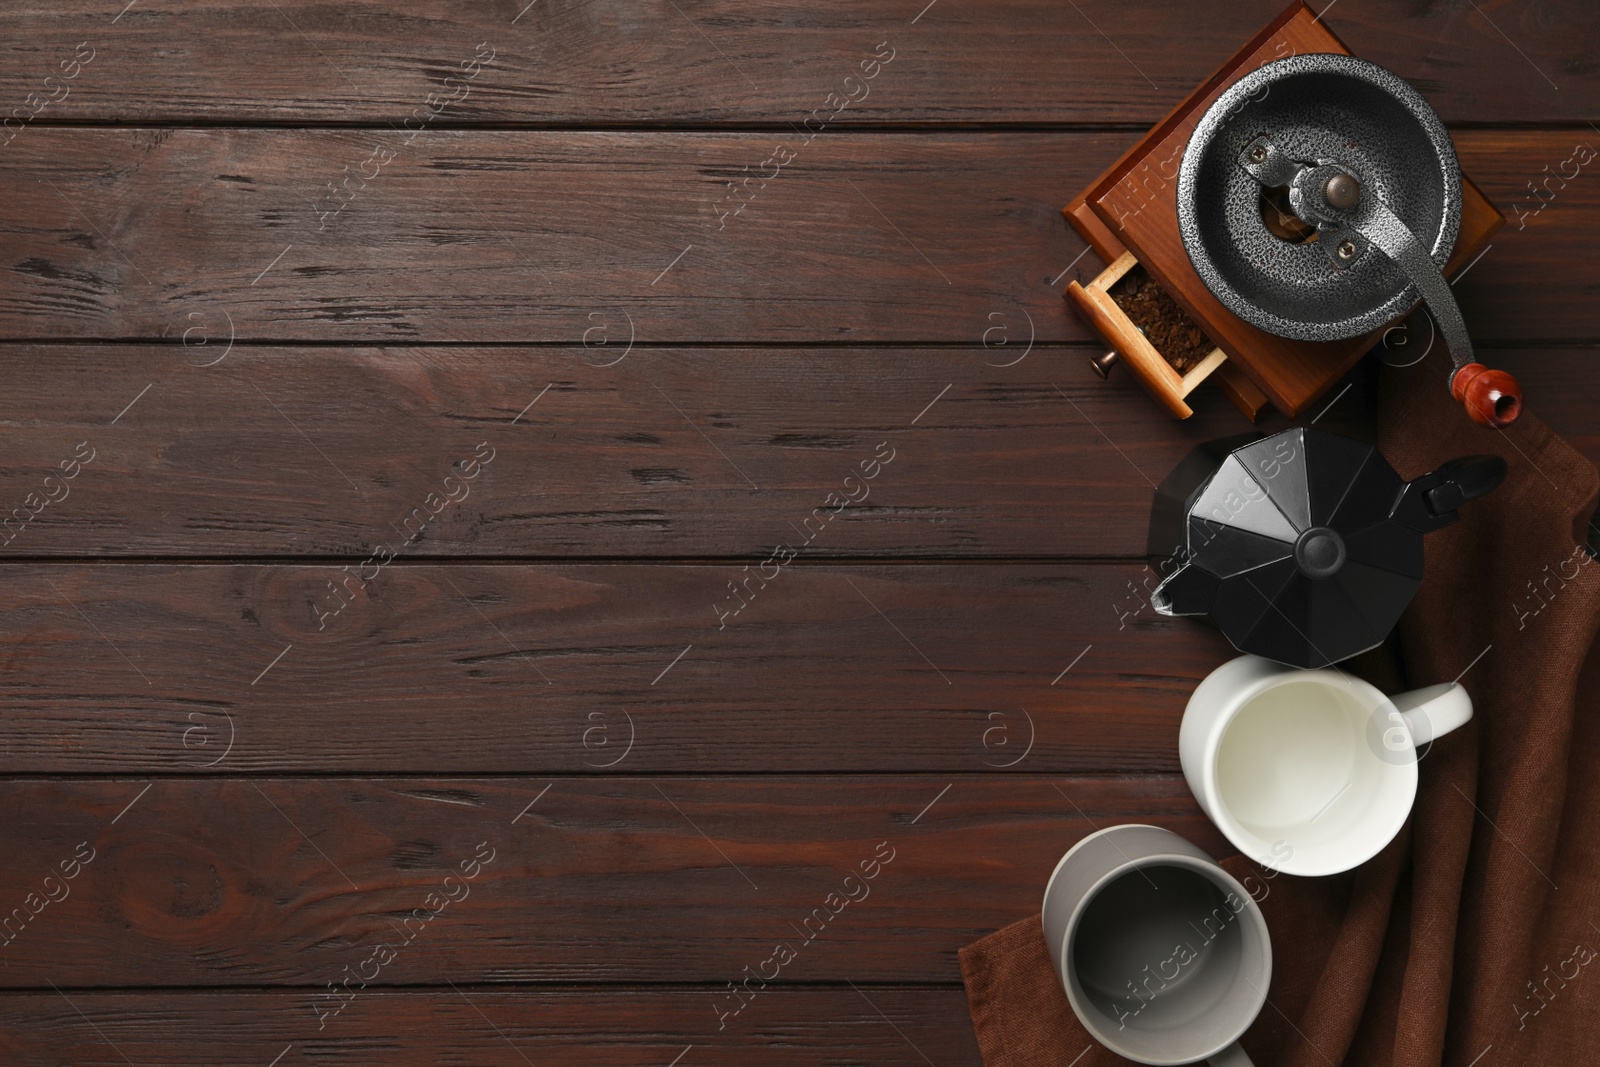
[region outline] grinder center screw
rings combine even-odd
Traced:
[[[1350,259],[1356,254],[1356,247],[1353,242],[1346,240],[1337,245],[1337,255],[1342,259]]]
[[[1267,152],[1264,146],[1256,145],[1249,150],[1249,157],[1251,161],[1258,164],[1264,162],[1267,156]]]
[[[1342,210],[1352,207],[1359,202],[1361,193],[1360,184],[1350,175],[1339,173],[1329,178],[1324,187],[1323,192],[1325,199],[1332,207]]]

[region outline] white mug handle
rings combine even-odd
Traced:
[[[1254,1067],[1253,1063],[1239,1044],[1236,1042],[1208,1058],[1207,1063],[1212,1067]]]
[[[1411,731],[1414,744],[1419,747],[1463,725],[1472,718],[1472,702],[1465,689],[1458,683],[1445,683],[1398,694],[1391,698],[1393,705],[1405,719]]]

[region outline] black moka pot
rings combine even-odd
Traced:
[[[1162,552],[1177,547],[1175,567],[1153,593],[1152,605],[1164,615],[1203,616],[1220,628],[1237,649],[1303,668],[1324,667],[1370,649],[1384,640],[1417,590],[1423,576],[1422,535],[1456,521],[1459,505],[1493,491],[1506,476],[1506,464],[1499,456],[1465,456],[1407,483],[1372,446],[1311,428],[1296,428],[1268,437],[1235,438],[1200,447],[1170,475],[1158,493],[1152,520],[1152,548]]]

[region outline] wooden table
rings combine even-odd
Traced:
[[[1150,611],[1142,556],[1152,485],[1197,442],[1243,428],[1219,393],[1196,393],[1194,419],[1174,425],[1127,378],[1102,384],[1086,366],[1095,341],[1060,300],[1067,278],[1094,273],[1059,207],[1278,9],[1278,0],[775,3],[748,0],[316,3],[22,2],[4,13],[0,230],[0,485],[9,498],[0,618],[1,1063],[52,1065],[976,1064],[955,951],[1035,908],[1050,866],[1093,825],[1148,820],[1224,850],[1177,775],[1176,726],[1190,688],[1230,653],[1216,633]],[[1412,79],[1452,126],[1465,167],[1512,220],[1457,288],[1476,342],[1525,384],[1530,410],[1600,457],[1600,179],[1592,163],[1537,201],[1527,187],[1600,140],[1599,12],[1584,0],[1434,6],[1342,0],[1328,21],[1353,50]]]

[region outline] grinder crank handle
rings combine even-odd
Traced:
[[[1522,389],[1513,376],[1502,370],[1492,370],[1474,361],[1471,341],[1458,305],[1446,280],[1429,254],[1405,224],[1380,201],[1372,197],[1358,219],[1345,225],[1389,257],[1418,289],[1444,337],[1453,365],[1449,380],[1452,396],[1463,405],[1472,420],[1482,425],[1500,429],[1513,423],[1522,411]]]
[[[1453,397],[1465,407],[1470,417],[1479,424],[1500,429],[1514,422],[1521,412],[1523,392],[1509,372],[1488,369],[1474,361],[1470,337],[1450,287],[1424,246],[1409,229],[1378,197],[1364,193],[1357,175],[1332,161],[1312,164],[1293,159],[1263,133],[1246,146],[1237,163],[1265,188],[1289,187],[1290,201],[1299,217],[1315,225],[1335,267],[1341,270],[1355,261],[1365,243],[1377,248],[1401,269],[1429,307],[1445,339],[1453,365],[1448,382]]]

